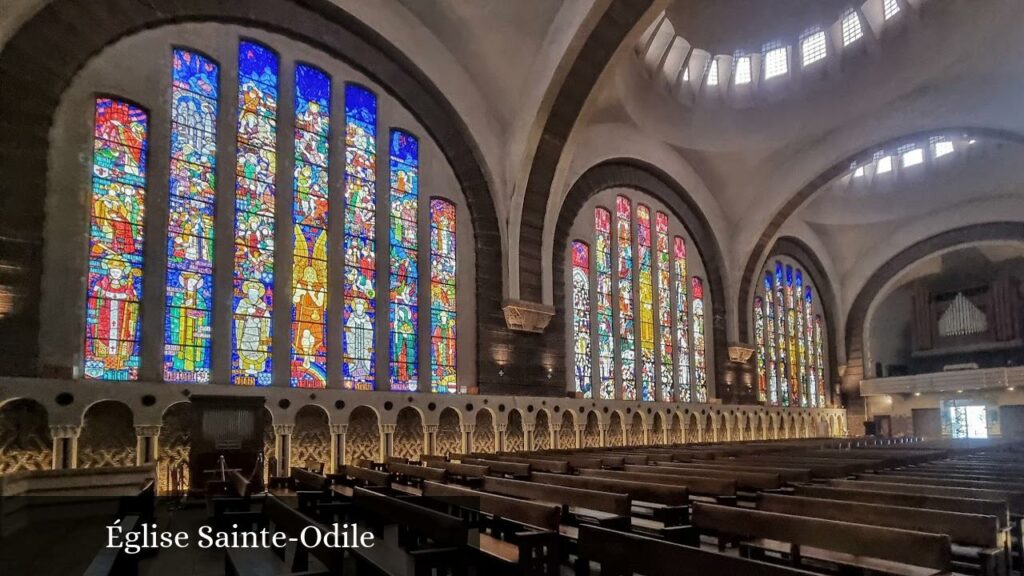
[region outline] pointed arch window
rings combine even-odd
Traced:
[[[590,273],[590,253],[588,244],[575,240],[572,244],[572,275],[573,331],[575,375],[576,391],[580,393],[586,398],[592,397],[592,370],[589,279]]]
[[[616,201],[617,231],[619,249],[618,270],[619,314],[619,340],[621,363],[622,400],[637,400],[636,377],[636,363],[634,329],[633,269],[634,265],[631,228],[632,224],[632,206],[630,200],[624,196],[619,196]]]
[[[608,210],[598,207],[595,211],[595,224],[596,312],[597,323],[598,361],[600,380],[600,398],[605,399],[615,399],[615,365],[612,284],[612,260],[611,215]]]
[[[432,198],[430,207],[431,229],[431,353],[432,391],[439,393],[455,393],[460,391],[457,380],[457,365],[456,330],[457,308],[456,208],[454,204],[442,198]]]
[[[418,354],[418,342],[417,338],[419,319],[418,292],[418,190],[419,144],[417,139],[409,133],[399,130],[392,130],[390,137],[390,226],[390,307],[389,312],[390,338],[390,367],[391,389],[399,391],[416,391],[419,385]]]

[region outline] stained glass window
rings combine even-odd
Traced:
[[[788,350],[787,351],[788,363],[789,393],[790,405],[800,406],[799,362],[796,326],[796,314],[794,298],[794,283],[793,270],[791,266],[786,266],[785,271],[786,275],[785,294],[786,320],[785,318]]]
[[[636,377],[636,362],[634,342],[633,277],[633,258],[631,224],[632,212],[630,199],[618,195],[616,204],[617,210],[617,233],[619,250],[618,267],[619,313],[619,335],[621,360],[622,400],[637,400]]]
[[[364,87],[354,84],[347,84],[345,96],[346,122],[345,219],[343,247],[345,258],[344,274],[343,385],[345,389],[375,390],[375,356],[374,333],[376,314],[376,140],[377,100],[375,95]]]
[[[166,301],[163,376],[166,381],[208,382],[210,378],[214,236],[216,150],[219,85],[218,64],[195,52],[177,49],[172,53],[171,140],[167,252]]]
[[[776,262],[775,273],[775,280],[776,312],[775,316],[776,326],[776,351],[779,389],[779,397],[781,405],[789,406],[789,382],[787,368],[786,314],[784,282],[784,268],[782,262]]]
[[[418,269],[417,265],[418,243],[417,227],[418,195],[418,169],[419,165],[418,140],[413,136],[401,130],[392,130],[390,136],[390,248],[389,302],[390,348],[390,389],[397,391],[416,391],[418,387],[418,363],[417,344],[418,316]]]
[[[671,288],[670,282],[671,270],[669,239],[669,223],[668,216],[662,212],[656,213],[657,250],[658,306],[660,349],[660,391],[659,400],[667,402],[673,401],[674,395],[673,336],[672,327]]]
[[[327,387],[328,241],[328,165],[331,87],[331,80],[322,70],[298,63],[295,70],[295,124],[294,139],[295,153],[293,183],[293,251],[291,321],[291,353],[290,378],[292,387],[323,388]]]
[[[754,299],[753,309],[755,321],[755,343],[756,349],[757,387],[758,401],[763,402],[767,401],[767,362],[765,344],[765,326],[764,303],[762,298],[758,297]]]
[[[140,362],[140,315],[142,284],[148,120],[146,112],[129,103],[108,98],[98,98],[95,103],[95,112],[87,301],[85,332],[84,372],[86,379],[134,380],[138,378]]]
[[[640,330],[639,337],[641,353],[641,400],[653,401],[656,383],[655,370],[654,334],[655,330],[653,300],[651,216],[649,208],[642,204],[638,204],[636,213],[637,249],[639,268],[639,294]]]
[[[809,406],[808,381],[807,343],[804,323],[805,317],[802,270],[795,269],[795,283],[794,304],[796,319],[797,356],[798,360],[797,366],[798,402],[800,406],[805,407]]]
[[[804,295],[804,304],[803,308],[804,324],[804,338],[807,348],[807,379],[808,383],[807,390],[807,394],[809,401],[811,407],[819,407],[818,396],[817,373],[816,365],[817,359],[817,354],[814,337],[813,304],[812,287],[806,285]]]
[[[819,405],[823,407],[826,402],[824,363],[823,346],[824,348],[823,338],[822,321],[821,316],[815,316],[815,335],[814,342],[817,361],[815,367],[817,372],[818,392],[818,399]]]
[[[614,343],[612,284],[611,226],[611,215],[608,210],[598,207],[595,211],[595,229],[596,311],[598,351],[598,362],[600,377],[600,398],[611,399],[615,398],[615,379],[614,370],[615,366]]]
[[[271,381],[271,351],[274,263],[276,149],[278,84],[278,59],[276,54],[266,46],[250,41],[241,41],[239,48],[239,113],[238,118],[235,213],[232,383],[243,385],[269,385]]]
[[[576,390],[586,398],[592,397],[592,372],[589,277],[590,266],[589,261],[589,246],[583,242],[573,241],[571,251],[572,265],[573,331],[574,357]]]
[[[694,383],[695,401],[702,403],[707,400],[705,332],[704,293],[703,283],[700,277],[692,277],[692,284],[693,343],[694,365]]]
[[[674,255],[676,302],[676,333],[677,357],[677,371],[679,382],[679,400],[683,402],[691,402],[693,397],[690,380],[689,339],[689,321],[687,301],[688,289],[687,269],[685,240],[677,235],[674,239]]]
[[[775,406],[779,404],[779,392],[778,373],[776,365],[776,351],[777,335],[776,308],[774,302],[774,289],[773,276],[771,272],[766,272],[764,276],[764,309],[765,325],[766,369],[768,384],[768,404]]]
[[[458,393],[456,373],[456,206],[447,200],[435,198],[430,202],[431,234],[431,372],[432,391],[439,393]]]

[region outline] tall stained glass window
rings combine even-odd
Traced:
[[[631,226],[632,216],[631,201],[623,196],[618,196],[616,201],[617,217],[617,231],[619,251],[618,269],[619,311],[619,335],[621,362],[622,400],[637,400],[636,377],[636,361],[634,341],[633,256]]]
[[[250,41],[241,41],[239,48],[239,113],[237,139],[233,326],[232,383],[243,385],[269,385],[271,381],[271,353],[274,265],[276,147],[278,91],[278,59],[276,54],[266,46]]]
[[[376,140],[377,100],[375,95],[364,87],[354,84],[347,84],[345,94],[346,134],[345,202],[346,206],[343,247],[345,262],[344,270],[343,357],[343,385],[345,389],[375,390],[375,357],[374,334],[376,315],[376,226]]]
[[[775,261],[773,274],[771,269],[766,270],[754,302],[755,339],[757,350],[759,385],[759,400],[774,406],[820,407],[825,405],[824,360],[819,342],[820,316],[815,315],[815,302],[810,279],[801,268]]]
[[[324,72],[311,66],[298,63],[295,70],[295,129],[294,136],[295,156],[293,184],[293,234],[290,380],[292,386],[307,388],[325,388],[327,384],[328,242],[328,168],[331,80]]]
[[[134,380],[138,378],[140,362],[140,313],[142,285],[148,119],[145,111],[129,103],[108,98],[98,98],[95,103],[95,111],[86,324],[85,331],[84,374],[87,379]]]
[[[600,399],[615,399],[615,381],[614,368],[615,364],[614,343],[612,284],[611,215],[607,209],[597,207],[595,213],[596,319],[597,324],[598,362],[600,377]]]
[[[573,340],[576,390],[588,398],[592,397],[592,371],[590,305],[589,274],[590,270],[589,257],[589,246],[583,242],[573,241],[571,251],[572,264],[573,332]]]
[[[216,150],[219,85],[218,64],[193,51],[177,49],[172,53],[171,139],[167,252],[166,301],[163,376],[166,381],[208,382],[210,378],[211,336],[212,317]]]
[[[433,393],[459,393],[456,376],[456,206],[445,199],[433,198],[430,204],[431,254],[431,384]]]
[[[655,360],[654,339],[655,325],[654,320],[653,297],[651,215],[649,207],[638,203],[636,215],[637,225],[637,248],[639,268],[639,291],[641,370],[641,399],[647,401],[655,400]]]
[[[660,347],[660,391],[659,400],[667,402],[673,401],[674,393],[673,339],[672,328],[671,289],[670,281],[671,271],[669,239],[669,225],[668,216],[662,212],[657,212],[655,225],[657,236],[656,242],[657,248],[658,308]]]
[[[679,382],[679,401],[686,402],[691,402],[693,397],[690,380],[689,320],[687,303],[688,289],[686,250],[685,240],[677,235],[674,239],[674,255],[676,306],[675,312],[676,319],[677,371]]]
[[[418,311],[418,269],[417,265],[418,243],[417,227],[418,195],[418,168],[419,164],[418,141],[415,137],[401,130],[392,130],[390,136],[390,266],[389,285],[390,305],[389,314],[390,336],[390,389],[398,391],[416,391],[418,387],[418,356],[417,351]]]
[[[706,380],[707,376],[705,338],[704,287],[700,277],[692,277],[692,284],[693,343],[694,367],[694,384],[695,400],[702,403],[707,401],[707,385]]]

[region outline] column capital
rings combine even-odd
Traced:
[[[437,432],[439,428],[439,424],[426,424],[425,427],[425,431],[428,433],[435,433]]]
[[[472,433],[475,429],[477,424],[473,423],[463,423],[462,425],[461,423],[461,428],[464,433]]]
[[[58,424],[49,426],[52,438],[78,438],[83,426],[71,424]]]
[[[534,431],[536,427],[535,423],[524,423],[523,426],[524,431],[529,432],[530,432]]]
[[[501,433],[506,431],[507,429],[507,424],[496,424],[495,428],[497,432]]]
[[[381,424],[380,427],[382,433],[388,433],[392,434],[396,431],[397,425],[395,424]]]
[[[330,424],[330,430],[332,434],[339,434],[343,435],[347,433],[348,424]]]
[[[552,432],[556,434],[560,432],[562,428],[562,424],[560,422],[556,424],[554,423],[549,423],[549,427]]]
[[[162,425],[138,425],[134,426],[137,437],[158,437],[162,428]]]
[[[574,424],[574,429],[579,432],[581,432],[585,431],[587,425],[583,424]]]
[[[290,435],[293,433],[295,425],[293,424],[274,424],[273,427],[275,434],[280,435]]]

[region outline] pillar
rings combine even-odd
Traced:
[[[463,454],[472,453],[473,449],[473,435],[475,428],[475,423],[461,423],[462,441],[461,451]]]
[[[72,469],[77,468],[78,458],[78,439],[82,430],[82,426],[70,424],[64,425],[51,425],[49,426],[53,442],[52,459],[52,467],[54,470],[65,469]]]
[[[576,444],[575,448],[578,449],[583,448],[583,433],[585,429],[585,424],[575,424],[575,440]]]
[[[646,445],[650,445],[651,431],[648,427],[644,426],[642,430],[643,430],[643,444]]]
[[[667,423],[663,421],[662,434],[662,444],[667,446],[670,442],[671,426],[671,419],[669,419]]]
[[[439,425],[437,424],[425,424],[424,449],[424,454],[430,455],[434,455],[436,451],[436,438]]]
[[[606,441],[607,437],[607,433],[610,427],[611,426],[599,426],[599,444],[602,448],[607,446]]]
[[[294,424],[274,424],[273,427],[275,435],[275,455],[277,458],[277,470],[273,472],[273,475],[280,476],[286,476],[290,475],[290,442],[291,436],[294,430]]]
[[[524,451],[530,451],[534,449],[534,441],[535,423],[527,423],[523,422],[524,438]]]
[[[140,466],[153,463],[158,460],[158,440],[161,428],[161,425],[136,425],[135,430],[137,439],[136,452],[136,465]]]
[[[497,438],[496,439],[496,452],[504,452],[506,449],[506,434],[507,424],[497,424],[496,427]]]
[[[551,449],[560,449],[559,442],[561,428],[561,424],[550,423],[549,426],[550,438],[549,445]]]
[[[393,441],[396,428],[396,424],[382,424],[380,427],[380,432],[381,436],[380,441],[381,453],[380,460],[383,462],[393,455]]]
[[[331,438],[331,442],[329,468],[330,471],[335,473],[339,472],[341,466],[346,465],[346,444],[347,424],[330,424]]]

